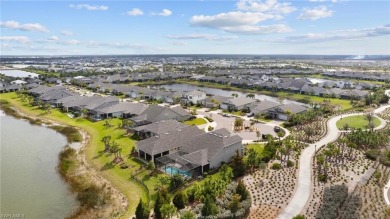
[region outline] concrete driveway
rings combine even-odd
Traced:
[[[225,128],[231,132],[232,132],[238,135],[243,138],[245,144],[246,143],[251,142],[255,140],[258,140],[258,138],[255,131],[252,132],[248,130],[249,131],[235,132],[233,130],[233,126],[235,119],[235,117],[225,117],[219,114],[212,112],[206,112],[198,111],[197,113],[203,116],[209,116],[210,118],[210,114],[216,125],[215,129]],[[261,134],[270,134],[275,137],[278,135],[274,132],[274,127],[275,126],[266,124],[260,123],[256,123],[254,126],[260,130]],[[243,122],[249,126],[251,121],[247,120]]]

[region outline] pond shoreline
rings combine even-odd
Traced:
[[[61,156],[70,148],[69,145],[65,146],[63,150],[58,154],[59,160],[56,168],[57,172],[66,183],[70,191],[78,200],[78,205],[76,209],[70,213],[66,218],[104,218],[108,217],[113,218],[120,218],[126,210],[128,205],[128,202],[124,195],[118,190],[106,179],[98,174],[97,171],[88,164],[86,153],[86,148],[90,141],[90,136],[86,131],[78,127],[73,127],[77,129],[82,138],[80,149],[72,149],[75,153],[72,154],[73,167],[71,171],[66,174],[59,170],[63,164],[69,161],[68,157]],[[6,100],[0,104],[0,107],[6,115],[11,116],[17,119],[26,119],[30,124],[44,126],[50,128],[66,137],[69,144],[69,137],[54,128],[59,126],[66,127],[72,127],[57,121],[45,118],[38,118],[37,116],[26,114]],[[85,194],[91,187],[96,188],[96,195],[102,198],[103,206],[89,206],[80,202],[82,195],[87,196],[90,194]]]

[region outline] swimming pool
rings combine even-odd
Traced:
[[[191,174],[186,171],[184,171],[172,166],[167,166],[169,167],[166,167],[164,171],[165,171],[165,173],[172,175],[177,174],[181,174],[185,176],[191,177]]]

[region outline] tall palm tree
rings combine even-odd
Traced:
[[[105,152],[109,152],[110,150],[110,144],[111,136],[107,135],[108,136],[104,136],[102,139],[102,142],[104,142],[105,148]]]

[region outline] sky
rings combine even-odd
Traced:
[[[390,0],[375,1],[349,0],[239,0],[233,1],[211,0],[139,1],[71,1],[1,0],[0,27],[1,55],[94,55],[135,54],[285,54],[330,55],[390,55]]]

